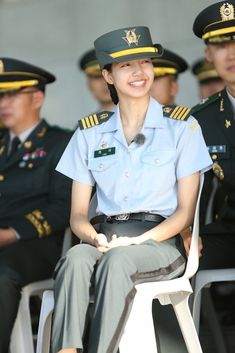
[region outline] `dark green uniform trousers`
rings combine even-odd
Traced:
[[[175,238],[163,242],[147,241],[139,245],[133,245],[111,249],[105,254],[100,253],[95,247],[85,244],[78,245],[69,250],[66,256],[60,261],[57,272],[54,291],[55,295],[55,309],[53,322],[52,345],[52,352],[56,353],[63,348],[83,348],[83,340],[85,333],[91,289],[94,289],[94,304],[90,327],[90,332],[88,346],[84,351],[91,353],[116,353],[121,337],[136,292],[135,284],[149,281],[164,280],[176,277],[184,271],[185,261],[175,244]],[[141,234],[148,227],[135,221],[111,226],[110,234],[127,234],[131,236]],[[103,232],[108,233],[107,227]]]
[[[22,286],[23,286],[32,282],[49,278],[52,276],[53,271],[55,264],[58,260],[61,253],[61,241],[57,240],[57,237],[53,237],[16,242],[14,244],[0,249],[0,353],[8,353],[8,349],[10,340],[11,333],[17,313],[20,299]]]

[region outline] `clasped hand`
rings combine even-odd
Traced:
[[[112,236],[110,241],[108,243],[107,237],[102,233],[98,233],[95,238],[94,240],[94,244],[97,248],[100,251],[104,253],[113,248],[121,246],[126,246],[140,243],[140,238],[138,237],[129,237],[125,236],[119,237],[115,234]]]

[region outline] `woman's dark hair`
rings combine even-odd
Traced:
[[[119,101],[118,95],[116,89],[114,85],[112,84],[107,83],[109,91],[110,91],[110,95],[115,105],[117,105]],[[110,72],[112,71],[112,64],[108,64],[103,68]]]

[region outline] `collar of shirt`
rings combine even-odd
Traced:
[[[142,131],[146,128],[162,128],[163,124],[163,116],[162,105],[157,102],[153,97],[150,97],[149,105],[147,111]],[[120,114],[119,103],[114,111],[114,114],[106,123],[102,125],[100,131],[101,133],[110,132],[122,129],[121,119]]]
[[[13,138],[17,135],[20,140],[22,145],[23,142],[24,144],[24,142],[29,136],[34,129],[38,126],[41,121],[42,120],[38,121],[33,127],[31,127],[28,129],[24,131],[18,135],[14,134],[14,133],[10,131],[10,142],[12,142]]]
[[[235,118],[235,97],[232,96],[228,91],[227,89],[226,91],[230,102],[231,102],[233,114],[234,114],[234,120]]]

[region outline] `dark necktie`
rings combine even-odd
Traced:
[[[12,157],[17,150],[18,150],[18,146],[19,146],[21,142],[19,138],[16,136],[15,136],[12,141],[11,144],[11,148],[10,152],[8,156],[8,158]]]

